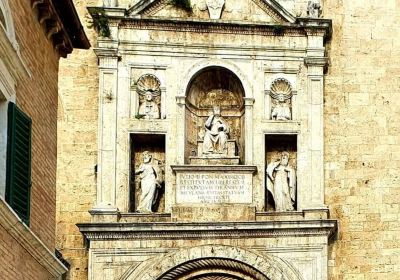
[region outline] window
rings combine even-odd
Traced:
[[[8,122],[7,145],[7,159],[5,200],[11,206],[21,219],[24,222],[29,226],[30,201],[31,179],[31,130],[32,122],[30,118],[13,103],[9,101],[8,110]]]

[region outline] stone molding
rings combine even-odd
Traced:
[[[154,30],[173,31],[178,30],[181,32],[215,33],[236,34],[262,35],[265,36],[280,36],[284,35],[295,36],[307,36],[303,26],[292,24],[274,24],[252,23],[241,21],[224,21],[222,20],[217,22],[210,20],[191,20],[173,19],[151,18],[143,18],[139,19],[127,19],[122,21],[119,28],[126,28],[146,30]]]
[[[276,256],[262,254],[249,249],[223,245],[204,245],[202,246],[187,248],[161,255],[155,258],[150,259],[142,263],[138,267],[135,263],[136,268],[130,273],[125,274],[122,279],[127,280],[152,280],[156,279],[158,280],[177,279],[173,277],[181,272],[185,272],[185,266],[196,266],[205,269],[214,265],[227,269],[231,264],[235,264],[235,268],[240,268],[239,264],[246,266],[245,270],[250,268],[252,272],[257,271],[259,276],[263,276],[263,279],[301,280],[303,279],[299,272],[288,262]],[[201,260],[205,262],[197,264]],[[224,263],[224,260],[230,263]]]
[[[176,172],[177,171],[197,171],[202,172],[207,171],[214,172],[212,171],[224,172],[228,172],[226,171],[233,172],[238,171],[243,172],[247,171],[248,172],[256,173],[257,171],[257,166],[239,165],[214,165],[216,166],[210,165],[171,165],[172,170]]]
[[[4,200],[0,195],[0,224],[35,260],[39,263],[52,275],[56,278],[60,278],[68,270],[57,258],[31,230],[29,227],[27,227],[12,209]]]
[[[275,0],[253,0],[254,3],[258,5],[261,9],[274,19],[279,22],[288,22],[292,23],[295,21],[295,17],[283,7]],[[152,16],[171,2],[168,0],[143,0],[140,1],[132,7],[128,9],[127,14],[131,15]]]
[[[3,83],[8,87],[7,92],[15,92],[14,88],[17,81],[31,77],[31,73],[29,69],[23,60],[19,52],[10,40],[7,34],[4,29],[5,28],[0,28],[0,52],[3,56],[1,58],[5,65],[6,70],[2,68],[1,75],[8,73],[13,77],[13,84],[5,78]]]
[[[127,239],[182,239],[239,238],[257,238],[287,236],[325,236],[329,238],[333,236],[337,229],[337,220],[308,220],[306,221],[284,221],[262,222],[229,222],[221,223],[217,222],[191,223],[97,223],[77,224],[78,228],[83,234],[87,240],[104,240]]]

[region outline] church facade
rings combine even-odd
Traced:
[[[92,27],[93,54],[85,57],[90,80],[64,68],[67,74],[80,89],[79,103],[66,91],[62,97],[63,109],[59,114],[59,128],[68,135],[69,126],[74,125],[74,143],[62,137],[59,143],[58,243],[64,255],[72,264],[70,279],[277,279],[372,279],[363,264],[354,264],[361,256],[352,258],[345,245],[352,232],[364,233],[373,212],[365,214],[357,200],[360,190],[370,183],[366,169],[355,173],[344,170],[351,164],[359,164],[340,141],[341,132],[350,137],[351,131],[335,131],[335,122],[342,109],[352,107],[342,100],[334,85],[346,87],[337,77],[337,47],[334,21],[330,20],[329,1],[219,0],[166,1],[162,0],[87,2],[84,8],[90,15]],[[358,150],[362,166],[373,164]],[[364,97],[349,95],[345,98],[363,103]],[[357,215],[365,221],[351,223]],[[60,90],[68,88],[68,84],[61,81]]]

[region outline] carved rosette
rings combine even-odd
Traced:
[[[206,4],[209,11],[210,18],[213,19],[220,19],[222,11],[222,9],[225,3],[225,0],[206,0]]]

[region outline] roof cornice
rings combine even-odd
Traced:
[[[73,48],[80,48],[89,49],[90,44],[84,32],[74,6],[71,0],[56,1],[48,0],[31,0],[31,8],[37,10],[38,20],[44,30],[48,39],[52,41],[54,47],[62,57],[65,57],[72,52]]]

